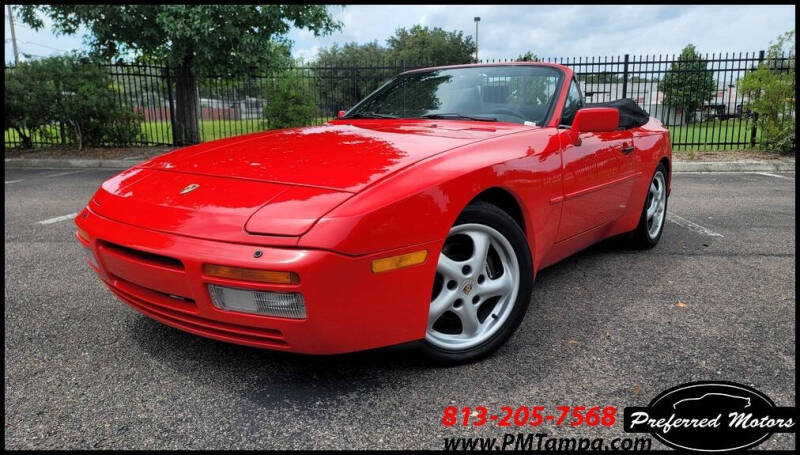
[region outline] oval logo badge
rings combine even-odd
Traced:
[[[181,190],[180,193],[181,194],[185,194],[190,192],[194,190],[199,187],[199,184],[193,184],[195,183],[188,185]]]
[[[700,381],[681,385],[663,392],[654,398],[647,407],[626,407],[624,411],[624,428],[626,432],[650,433],[657,439],[672,448],[703,452],[737,451],[753,447],[763,442],[776,432],[795,432],[795,407],[776,407],[768,396],[754,388],[731,382]]]

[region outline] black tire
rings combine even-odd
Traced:
[[[519,287],[514,305],[508,317],[501,326],[490,338],[471,348],[460,350],[448,350],[435,345],[426,340],[422,340],[421,349],[427,357],[440,364],[454,365],[473,362],[489,355],[495,351],[509,339],[521,324],[530,302],[533,283],[533,275],[532,256],[524,232],[514,219],[496,206],[488,203],[478,201],[465,208],[456,221],[454,226],[465,224],[482,224],[493,228],[505,237],[511,245],[518,262],[520,274]]]
[[[629,238],[628,245],[633,248],[638,249],[649,249],[657,245],[662,235],[664,227],[666,223],[666,215],[669,197],[667,196],[664,202],[664,219],[661,224],[656,236],[651,236],[648,230],[647,209],[650,204],[652,198],[648,188],[648,194],[645,200],[637,227],[630,233]],[[663,163],[659,163],[654,172],[651,178],[651,183],[655,178],[660,171],[666,183],[668,178],[665,165]]]

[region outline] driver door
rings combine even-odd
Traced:
[[[605,132],[588,132],[580,133],[580,142],[574,143],[567,134],[562,134],[562,153],[564,201],[562,215],[557,236],[557,241],[565,240],[618,219],[625,211],[631,193],[633,181],[626,173],[631,173],[633,167],[625,165],[633,145],[632,133],[628,130],[620,130]],[[578,109],[584,106],[577,81],[572,80],[560,122],[560,127],[570,127]]]

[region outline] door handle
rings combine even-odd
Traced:
[[[627,155],[628,154],[632,153],[635,149],[636,148],[632,145],[624,144],[623,145],[621,149],[622,153]]]

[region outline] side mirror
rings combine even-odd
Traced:
[[[346,114],[346,111],[344,110],[340,110],[339,109],[337,118],[340,119]]]
[[[577,133],[586,132],[605,132],[618,130],[619,124],[619,112],[616,108],[600,107],[588,108],[579,109],[576,113],[571,128],[572,131]]]

